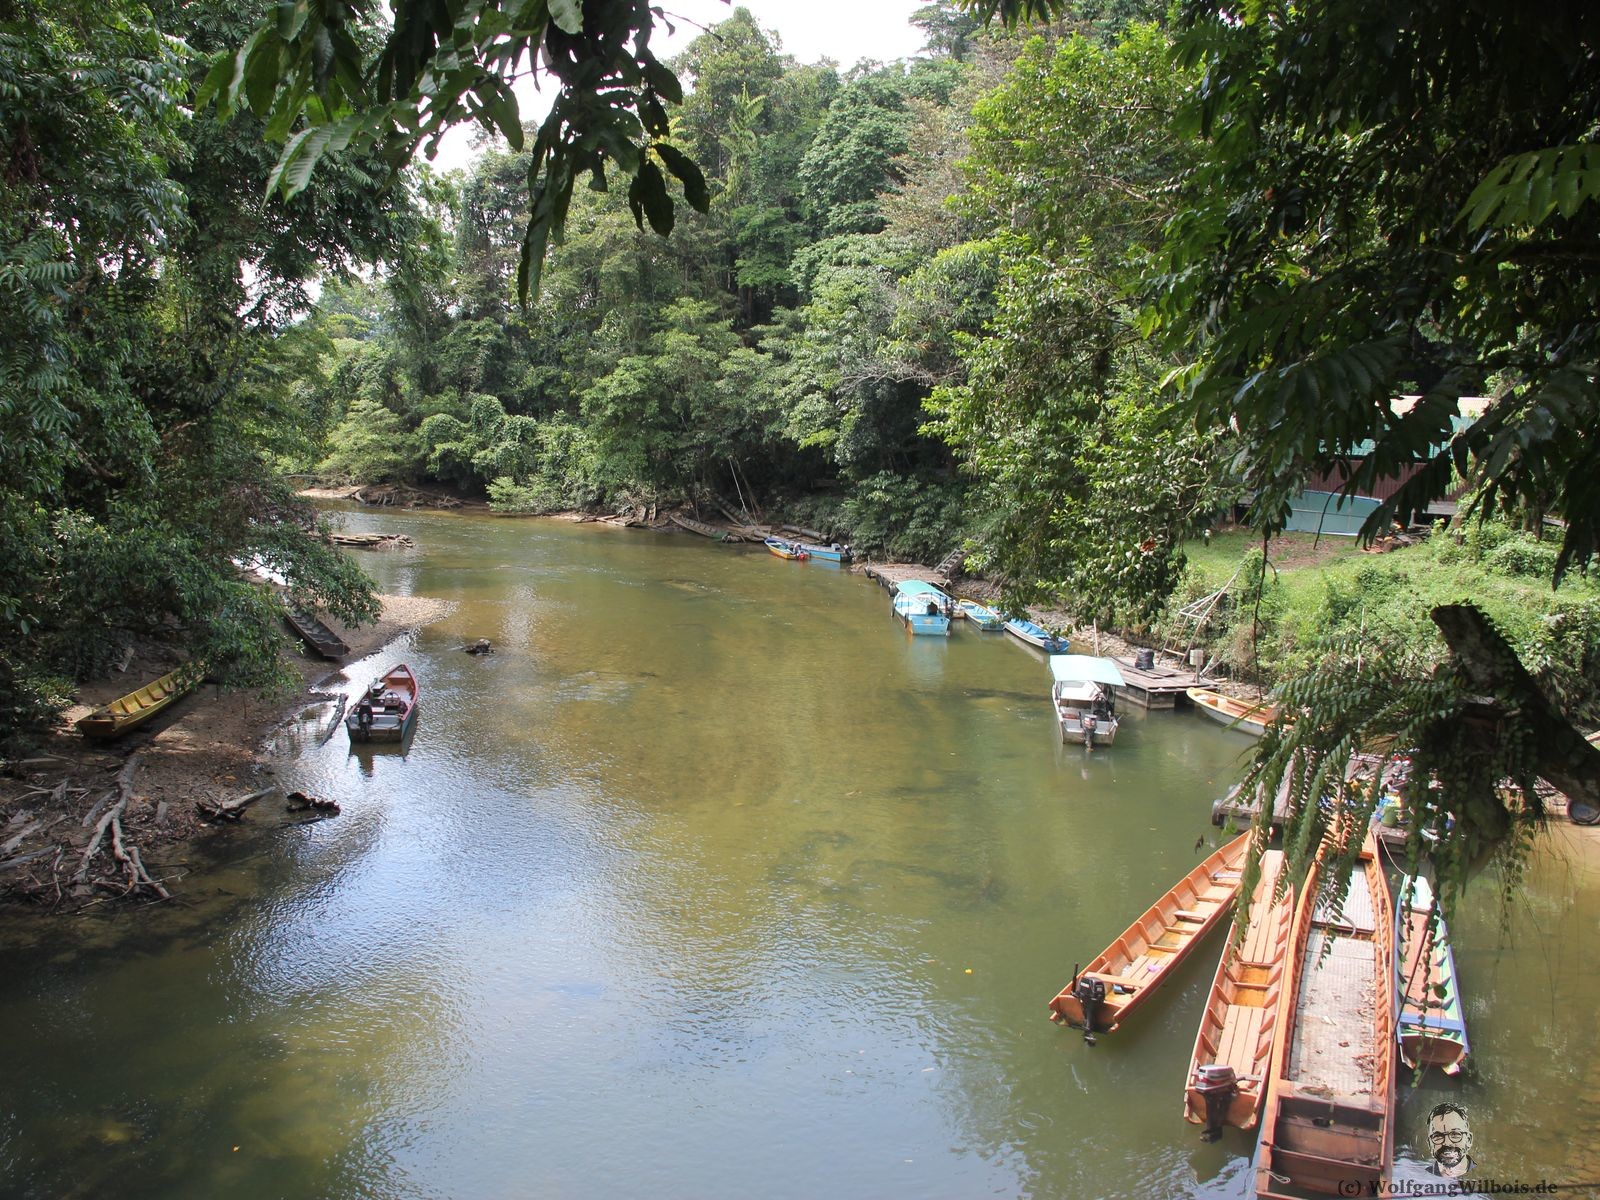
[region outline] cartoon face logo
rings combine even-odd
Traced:
[[[1451,1103],[1441,1103],[1430,1112],[1428,1120],[1428,1144],[1434,1160],[1429,1172],[1445,1177],[1459,1178],[1472,1169],[1473,1160],[1471,1153],[1472,1137],[1466,1112],[1463,1108]]]

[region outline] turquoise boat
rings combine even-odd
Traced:
[[[1461,995],[1453,955],[1442,916],[1433,919],[1435,900],[1427,880],[1418,876],[1407,879],[1399,891],[1394,939],[1397,1001],[1396,1029],[1401,1059],[1415,1070],[1436,1065],[1449,1075],[1457,1074],[1469,1050]]]
[[[950,597],[931,584],[918,580],[908,580],[899,584],[893,599],[893,610],[896,616],[905,622],[913,634],[948,636],[950,624],[950,613],[953,606]]]
[[[853,548],[849,545],[835,542],[826,546],[808,543],[795,543],[802,549],[808,553],[813,560],[828,561],[844,564],[853,561]]]
[[[1070,643],[1067,638],[1053,635],[1047,630],[1035,623],[1024,619],[1013,619],[1005,622],[1005,630],[1025,642],[1051,654],[1066,654],[1070,652]]]
[[[981,631],[1001,631],[1004,627],[1004,619],[997,611],[976,601],[968,599],[962,599],[957,602],[958,610]]]

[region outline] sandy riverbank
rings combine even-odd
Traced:
[[[111,743],[91,742],[76,731],[73,722],[100,706],[175,667],[178,661],[158,648],[144,647],[126,668],[84,684],[53,735],[0,780],[0,898],[68,910],[115,895],[125,881],[108,840],[91,860],[83,881],[72,882],[108,794],[116,791],[119,775],[135,757],[128,802],[119,822],[130,844],[137,846],[154,879],[161,880],[163,864],[182,857],[183,846],[213,830],[198,806],[237,797],[270,784],[262,769],[261,753],[275,730],[307,704],[318,687],[339,683],[345,669],[339,664],[284,652],[302,684],[278,696],[265,697],[207,681],[145,727]],[[355,663],[402,635],[444,618],[454,606],[446,601],[420,597],[383,596],[380,620],[357,630],[330,623],[352,648],[344,662]]]

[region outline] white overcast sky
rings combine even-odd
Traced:
[[[909,24],[909,17],[928,0],[744,0],[739,6],[751,11],[761,28],[778,33],[783,52],[806,64],[828,57],[845,70],[864,59],[886,62],[915,55],[922,46],[922,32]],[[661,5],[677,32],[668,38],[661,30],[651,41],[658,58],[667,59],[679,54],[705,28],[728,18],[736,6],[716,0],[662,0]],[[432,165],[440,171],[465,165],[471,158],[472,131],[458,128],[445,138]],[[548,99],[520,93],[524,119],[536,119],[547,110]]]

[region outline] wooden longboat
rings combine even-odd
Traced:
[[[1034,622],[1021,618],[1016,618],[1004,622],[1004,630],[1028,644],[1052,654],[1065,654],[1070,652],[1070,642],[1068,638],[1051,634],[1048,630]]]
[[[1426,880],[1418,875],[1403,883],[1396,908],[1397,1032],[1400,1058],[1413,1069],[1438,1066],[1447,1074],[1456,1075],[1469,1051],[1461,993],[1447,929],[1441,914],[1433,924],[1434,896]]]
[[[169,706],[198,683],[203,673],[196,664],[187,663],[146,685],[120,697],[78,720],[75,725],[84,736],[107,741],[122,736],[141,725]]]
[[[955,614],[970,620],[980,631],[1004,631],[1004,618],[994,609],[977,601],[963,598],[957,601]]]
[[[314,615],[301,610],[290,609],[285,612],[285,621],[304,643],[323,658],[333,660],[341,658],[349,653],[349,646],[322,621]]]
[[[358,701],[351,705],[344,722],[352,742],[402,742],[415,721],[420,690],[418,682],[408,666],[401,663],[372,683]]]
[[[1114,1032],[1158,987],[1225,914],[1237,892],[1250,835],[1248,831],[1219,848],[1172,887],[1090,963],[1049,1003],[1051,1019],[1085,1029],[1085,1040],[1092,1044],[1095,1031]]]
[[[717,541],[724,541],[727,535],[727,531],[706,523],[674,513],[670,513],[667,518],[674,524],[686,530]]]
[[[1208,688],[1192,687],[1185,692],[1196,708],[1213,719],[1238,730],[1258,736],[1264,733],[1266,726],[1279,717],[1279,710],[1273,705],[1262,703],[1251,703]]]
[[[1389,890],[1371,830],[1367,831],[1338,920],[1321,886],[1321,855],[1309,874],[1299,897],[1289,951],[1291,968],[1273,1048],[1273,1065],[1261,1119],[1261,1139],[1257,1162],[1256,1193],[1263,1200],[1292,1200],[1288,1187],[1335,1195],[1374,1194],[1390,1177],[1393,1156],[1394,1048],[1393,928]]]
[[[1206,1139],[1215,1140],[1224,1124],[1247,1130],[1255,1127],[1271,1066],[1271,1054],[1288,967],[1287,952],[1293,925],[1295,891],[1291,885],[1274,901],[1274,892],[1284,865],[1282,851],[1267,851],[1262,856],[1260,877],[1251,895],[1248,925],[1242,941],[1230,945],[1220,960],[1198,1032],[1190,1066],[1185,1101],[1185,1116],[1188,1122],[1207,1125]],[[1216,1113],[1208,1113],[1207,1096],[1215,1097]]]

